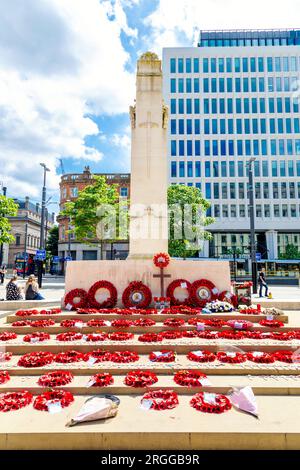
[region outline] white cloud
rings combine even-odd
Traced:
[[[169,0],[160,0],[157,9],[145,19],[145,24],[152,27],[152,32],[149,36],[144,38],[150,48],[160,54],[163,47],[185,46],[195,44],[198,38],[198,30],[203,29],[213,29],[282,28],[299,27],[300,2],[297,0],[263,0]]]
[[[89,114],[115,114],[127,112],[129,103],[133,100],[134,77],[124,69],[129,58],[121,43],[120,36],[122,30],[130,37],[136,37],[137,31],[128,27],[120,1],[75,0],[10,0],[1,11],[0,22],[0,149],[1,177],[11,194],[38,197],[41,184],[41,169],[38,164],[43,161],[53,170],[48,174],[49,188],[54,190],[59,182],[55,172],[58,157],[85,158],[96,161],[102,158],[102,154],[85,143],[87,135],[98,135],[100,131]]]

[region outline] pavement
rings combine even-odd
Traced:
[[[43,279],[42,286],[40,293],[44,296],[46,300],[55,300],[60,301],[61,297],[64,295],[65,281],[63,277],[46,275]],[[0,284],[0,299],[6,299],[6,289],[5,287],[9,279],[6,279],[4,284]],[[26,279],[19,278],[18,283],[21,287],[25,287]]]

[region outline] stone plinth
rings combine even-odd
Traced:
[[[141,281],[151,289],[153,296],[160,296],[160,279],[152,276],[159,273],[159,269],[155,267],[152,260],[129,260],[97,261],[73,261],[67,264],[66,277],[66,292],[76,288],[81,288],[87,290],[97,281],[102,280],[106,280],[112,282],[116,287],[118,291],[118,304],[121,305],[121,297],[123,292],[130,282],[135,281]],[[230,274],[229,263],[226,261],[202,261],[178,260],[172,259],[170,265],[165,269],[165,273],[171,275],[171,278],[165,282],[166,286],[175,279],[185,279],[191,282],[201,279],[207,279],[213,282],[220,291],[226,290],[230,290]],[[182,293],[177,291],[178,297],[186,295],[183,288]]]

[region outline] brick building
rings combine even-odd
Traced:
[[[121,259],[126,259],[128,252],[128,240],[120,241],[113,243],[103,244],[102,251],[97,241],[92,245],[86,245],[80,242],[76,241],[73,234],[68,234],[69,222],[69,218],[58,215],[57,219],[59,226],[59,242],[58,253],[61,258],[64,258],[70,254],[73,260]],[[82,173],[74,174],[68,174],[62,175],[60,185],[60,210],[63,210],[66,202],[73,201],[78,197],[78,193],[87,186],[93,183],[93,175],[87,165]],[[97,172],[96,176],[105,176],[107,184],[117,184],[120,197],[130,197],[130,174],[98,174]]]
[[[19,205],[18,214],[14,217],[8,217],[12,227],[11,231],[15,238],[15,242],[9,245],[4,251],[5,255],[3,261],[10,268],[14,266],[17,260],[21,260],[25,251],[29,257],[33,257],[40,245],[41,213],[41,208],[39,203],[31,203],[29,197],[25,197],[25,200],[17,199],[13,200]],[[45,237],[46,241],[49,229],[53,227],[55,220],[55,213],[49,214],[46,208]]]

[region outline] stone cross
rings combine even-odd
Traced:
[[[164,274],[164,268],[159,268],[160,270],[160,274],[155,274],[154,273],[153,278],[158,278],[160,279],[160,283],[161,297],[164,297],[164,279],[169,278],[171,278],[171,275],[169,274]]]

